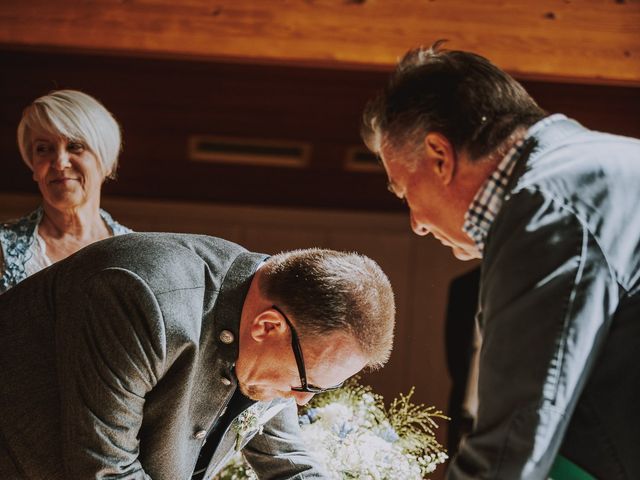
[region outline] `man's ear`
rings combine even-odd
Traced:
[[[284,334],[287,330],[287,326],[281,314],[275,310],[271,308],[262,312],[255,317],[252,322],[250,332],[253,339],[258,342],[262,342],[275,337],[275,336]]]
[[[427,165],[433,172],[437,178],[441,180],[443,184],[448,185],[452,180],[456,172],[457,164],[457,156],[454,148],[450,141],[442,134],[435,132],[429,132],[424,139],[424,143]]]

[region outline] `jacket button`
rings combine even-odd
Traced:
[[[228,386],[232,384],[231,380],[225,377],[222,377],[221,382],[224,384],[222,385]]]
[[[219,335],[219,339],[225,344],[231,344],[234,340],[234,335],[231,331],[227,330],[223,330]]]
[[[205,438],[207,434],[206,430],[199,430],[194,434],[194,438],[201,440]]]

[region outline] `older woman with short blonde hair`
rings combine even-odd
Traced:
[[[30,275],[49,265],[70,255],[92,242],[132,231],[113,220],[109,214],[100,208],[101,187],[106,178],[114,178],[121,149],[121,137],[119,125],[109,111],[94,98],[82,92],[71,90],[59,90],[39,98],[25,109],[17,131],[17,140],[22,158],[30,169],[42,195],[42,204],[33,212],[17,220],[0,225],[0,294]]]

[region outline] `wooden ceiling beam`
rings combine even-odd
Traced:
[[[407,49],[443,38],[449,39],[449,48],[475,51],[486,56],[519,78],[578,83],[640,85],[640,0],[540,0],[536,1],[460,0],[456,1],[432,0],[87,0],[8,0],[0,3],[0,45],[22,48],[51,49],[174,58],[191,58],[258,63],[323,66],[338,68],[389,69]]]

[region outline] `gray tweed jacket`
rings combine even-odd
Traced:
[[[238,350],[238,329],[242,306],[253,274],[265,255],[250,253],[238,245],[216,238],[194,235],[135,233],[101,241],[29,278],[0,297],[0,479],[189,479],[203,443],[203,431],[207,431],[222,413],[237,384],[232,369]],[[257,404],[253,407],[264,428],[262,435],[247,431],[243,451],[261,478],[324,478],[322,471],[300,443],[294,402],[277,401]],[[210,478],[234,451],[238,434],[229,429],[218,447],[205,478]]]

